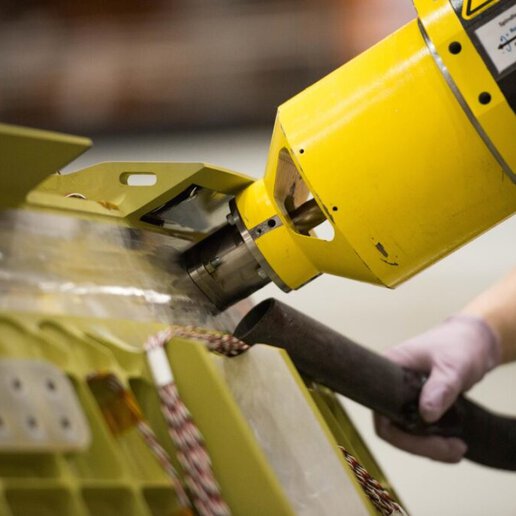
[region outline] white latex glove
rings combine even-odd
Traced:
[[[419,402],[419,410],[423,419],[429,423],[437,421],[455,401],[459,394],[466,391],[483,378],[485,374],[501,362],[501,348],[499,336],[482,318],[465,314],[459,314],[449,318],[442,324],[387,351],[386,356],[402,366],[430,374],[423,387]],[[400,430],[384,417],[375,415],[375,428],[378,435],[388,442],[406,451],[445,462],[459,462],[467,450],[466,444],[458,438],[447,438],[436,436],[417,436],[408,434]]]

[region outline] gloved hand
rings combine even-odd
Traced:
[[[482,318],[465,314],[459,314],[451,317],[442,324],[387,351],[386,356],[395,362],[405,367],[430,374],[422,390],[419,402],[419,410],[423,419],[429,423],[437,421],[452,404],[460,393],[466,391],[483,378],[485,374],[501,362],[501,346],[499,337],[495,332]],[[382,416],[375,415],[375,428],[378,435],[388,442],[406,451],[445,462],[459,462],[467,450],[466,444],[458,438],[447,438],[436,436],[416,436],[403,432]]]

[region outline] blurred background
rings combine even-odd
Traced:
[[[67,169],[70,171],[103,160],[133,160],[206,161],[258,177],[263,173],[276,106],[414,17],[411,0],[156,0],[152,2],[125,0],[70,2],[63,0],[31,0],[0,3],[0,121],[93,136],[96,146]],[[325,276],[286,296],[272,285],[254,297],[257,301],[273,295],[370,347],[380,351],[439,322],[510,269],[516,262],[516,221],[514,217],[394,291]],[[412,515],[507,516],[516,514],[515,474],[491,470],[463,462],[457,466],[442,465],[398,451],[375,437],[368,411],[344,399],[344,403]],[[496,410],[515,415],[516,367],[510,365],[492,372],[471,394],[474,398]]]
[[[394,8],[387,0],[366,2],[347,0],[168,0],[123,0],[76,2],[64,0],[28,0],[21,2],[4,0],[0,5],[0,66],[3,74],[0,83],[0,116],[3,121],[92,134],[176,131],[272,124],[276,106],[413,16],[410,0],[399,0]]]

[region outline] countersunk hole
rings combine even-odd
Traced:
[[[337,206],[333,206],[332,209],[332,211],[337,212],[338,211],[338,207]]]
[[[268,227],[270,228],[274,228],[276,225],[276,221],[273,219],[269,219],[267,222]]]
[[[69,419],[66,417],[62,417],[60,421],[60,424],[63,429],[68,429],[71,427],[71,423]]]
[[[303,154],[305,152],[304,149],[300,149],[299,152],[301,154]]]
[[[478,99],[480,103],[484,105],[488,104],[491,100],[491,95],[487,92],[483,92],[479,95]]]
[[[48,390],[53,392],[56,390],[56,386],[53,380],[49,379],[46,382],[46,386]]]
[[[37,420],[32,416],[29,416],[27,419],[27,425],[32,429],[36,429],[38,426]]]
[[[257,235],[260,235],[262,232],[261,228],[258,228],[256,231]]]
[[[448,48],[450,53],[455,55],[460,53],[462,49],[462,48],[461,44],[457,41],[453,41],[455,42],[450,43]]]
[[[19,391],[22,389],[22,383],[20,379],[18,378],[14,378],[12,382],[12,386],[14,390]]]

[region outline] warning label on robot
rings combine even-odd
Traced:
[[[475,17],[484,11],[489,7],[494,4],[500,0],[464,0],[462,7],[462,17],[467,20],[471,19]]]
[[[490,59],[500,74],[516,63],[516,4],[478,28],[475,33]]]
[[[454,10],[461,21],[462,25],[513,111],[516,113],[516,0],[449,0]]]

